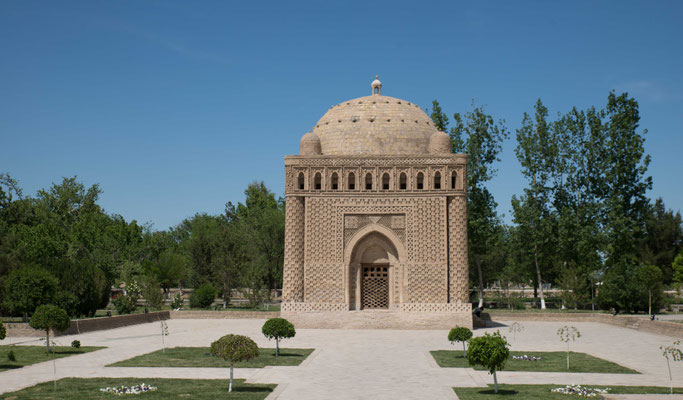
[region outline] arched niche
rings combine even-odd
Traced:
[[[365,279],[364,272],[367,272],[369,268],[376,269],[380,266],[387,275],[388,308],[403,302],[403,263],[407,258],[406,250],[399,238],[389,229],[379,224],[371,224],[358,231],[349,241],[344,254],[344,259],[346,267],[346,300],[352,310],[362,310],[363,297],[368,294],[363,292]]]

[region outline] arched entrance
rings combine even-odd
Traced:
[[[345,258],[348,270],[346,290],[349,307],[356,310],[371,309],[388,309],[402,301],[402,266],[400,262],[403,258],[404,250],[402,244],[393,232],[380,225],[373,224],[356,233],[351,239],[345,252]]]

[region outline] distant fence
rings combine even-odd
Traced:
[[[60,332],[53,332],[52,335],[57,336],[70,335],[95,331],[111,329],[151,322],[170,319],[170,315],[169,311],[163,311],[140,314],[135,314],[95,318],[76,320],[72,320],[70,326],[67,330]],[[7,327],[7,335],[13,337],[40,337],[45,335],[45,331],[36,330],[32,328],[26,323],[10,323],[6,325]]]
[[[670,322],[658,320],[651,320],[647,317],[643,317],[623,315],[616,315],[596,313],[547,312],[521,313],[511,312],[512,313],[497,312],[483,314],[482,320],[490,319],[493,323],[503,321],[555,321],[578,322],[594,322],[627,328],[634,329],[645,332],[657,334],[683,339],[683,323]]]

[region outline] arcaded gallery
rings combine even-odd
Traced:
[[[473,325],[469,300],[467,240],[466,154],[453,154],[449,135],[439,130],[417,104],[382,94],[382,83],[376,78],[370,86],[372,95],[342,102],[332,107],[300,141],[300,154],[285,157],[286,224],[282,314],[300,326],[335,327],[415,327],[434,328]]]

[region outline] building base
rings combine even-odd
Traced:
[[[473,329],[473,316],[471,311],[448,312],[440,311],[425,311],[419,312],[388,310],[333,311],[287,311],[283,310],[280,315],[294,324],[296,328],[333,329],[398,329],[415,330],[448,329],[461,326]]]

